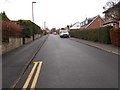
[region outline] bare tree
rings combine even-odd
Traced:
[[[120,0],[111,0],[110,2],[109,0],[103,8],[104,9],[106,14],[107,14],[107,17],[112,19],[119,20],[120,20]]]
[[[107,10],[115,5],[119,2],[120,2],[120,0],[111,0],[107,2],[103,8],[105,10]]]

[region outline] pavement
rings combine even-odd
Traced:
[[[74,40],[81,43],[94,47],[105,51],[111,53],[118,55],[120,55],[120,47],[115,46],[111,44],[105,44],[97,42],[90,41],[81,39],[79,39],[71,37],[71,38],[69,39]]]

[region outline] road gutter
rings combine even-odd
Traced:
[[[42,47],[46,41],[48,37],[49,36],[47,36],[40,46],[39,45],[38,49],[33,55],[28,62],[24,67],[22,71],[18,77],[13,83],[10,87],[10,89],[14,89],[21,78],[31,63],[35,57]]]

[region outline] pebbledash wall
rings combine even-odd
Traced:
[[[2,45],[2,54],[3,54],[10,51],[23,45],[23,38],[14,38],[10,37],[9,40],[9,42],[3,42]],[[25,44],[31,42],[33,40],[32,37],[30,38],[25,38]],[[42,36],[40,34],[36,34],[35,37],[35,39],[40,38]]]

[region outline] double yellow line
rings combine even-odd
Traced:
[[[40,73],[41,67],[43,62],[41,61],[41,62],[34,62],[35,63],[24,85],[23,85],[23,89],[22,90],[26,90],[29,84],[31,79],[32,79],[32,77],[35,71],[36,67],[37,67],[37,70],[35,74],[34,79],[33,78],[32,84],[30,88],[33,90],[35,87]],[[37,65],[39,66],[37,67]],[[39,65],[38,65],[39,64]]]

